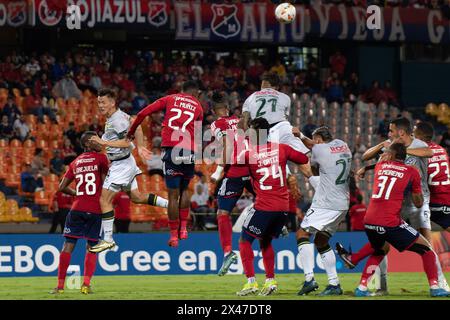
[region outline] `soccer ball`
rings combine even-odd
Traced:
[[[278,5],[275,10],[275,16],[277,20],[281,23],[291,23],[295,18],[296,14],[296,10],[294,6],[292,4],[288,3],[283,3],[279,5]]]

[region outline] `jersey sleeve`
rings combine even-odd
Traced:
[[[321,161],[326,157],[326,155],[324,151],[324,145],[326,148],[326,145],[324,144],[316,144],[312,147],[311,152],[311,165],[320,165]]]
[[[143,121],[147,116],[155,112],[164,110],[165,109],[168,97],[167,96],[161,98],[157,100],[153,103],[147,106],[138,113],[128,132],[128,136],[133,136],[137,128]]]
[[[285,113],[288,118],[290,114],[290,112],[291,107],[292,103],[291,99],[287,94],[286,96],[286,106]]]
[[[253,94],[249,96],[245,101],[242,108],[242,112],[250,112],[250,107],[252,103],[253,98]]]
[[[298,151],[287,145],[280,145],[280,147],[284,147],[287,159],[288,160],[292,161],[295,163],[300,164],[304,164],[308,163],[309,159],[306,155]]]
[[[421,178],[419,173],[417,169],[413,167],[411,169],[412,173],[411,176],[411,181],[412,193],[417,194],[422,194],[421,182]]]
[[[107,174],[107,173],[109,169],[109,162],[106,156],[107,155],[101,154],[100,163],[100,174]]]

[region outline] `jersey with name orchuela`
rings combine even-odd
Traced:
[[[119,109],[111,115],[106,121],[105,126],[105,131],[102,136],[102,140],[109,141],[115,141],[124,139],[127,133],[130,126],[130,116],[126,113]],[[132,143],[129,148],[124,148],[106,147],[108,159],[113,160],[120,159],[128,156],[134,147]]]
[[[256,146],[250,146],[248,151],[243,154],[245,158],[245,162],[249,167],[253,188],[256,194],[256,198],[254,206],[255,210],[278,212],[289,212],[289,196],[286,178],[286,165],[288,160],[292,161],[298,164],[307,164],[309,160],[307,156],[299,152],[287,145],[268,142],[267,144]]]
[[[222,137],[226,139],[229,138],[234,138],[233,145],[234,143],[233,152],[230,159],[233,163],[224,165],[224,177],[228,178],[232,178],[249,176],[249,170],[248,166],[241,164],[235,164],[238,155],[240,152],[246,150],[246,145],[248,145],[244,135],[237,135],[237,125],[240,119],[234,115],[229,117],[222,117],[214,121],[211,125],[211,130],[217,140],[220,140]],[[232,134],[232,137],[228,137],[228,134]]]
[[[415,166],[418,170],[421,178],[421,183],[422,191],[425,201],[428,201],[430,194],[428,184],[428,158],[409,155],[407,154],[406,161],[405,159],[405,164],[411,165]],[[424,148],[428,147],[427,143],[421,140],[415,138],[412,142],[407,148],[408,149],[420,148]],[[410,207],[414,207],[412,200],[411,195],[408,195],[405,199],[405,206]]]
[[[335,139],[327,143],[315,144],[312,149],[311,165],[319,165],[320,181],[313,198],[311,207],[333,210],[348,210],[350,197],[349,188],[349,178],[352,162],[352,154],[347,144],[343,140]]]
[[[165,111],[164,120],[162,124],[162,147],[176,147],[188,150],[195,151],[197,147],[195,143],[195,123],[203,121],[203,109],[198,99],[193,96],[183,93],[179,93],[163,97],[146,107],[138,113],[137,118],[130,129],[130,133],[133,134],[139,124],[143,121],[145,117],[155,112]],[[198,123],[198,129],[200,134],[202,129],[201,123]],[[200,139],[202,139],[201,134]],[[201,148],[201,140],[200,141]]]
[[[109,165],[107,157],[104,154],[95,152],[86,152],[77,157],[69,166],[69,168],[64,177],[70,180],[75,180],[76,184],[76,194],[75,199],[72,205],[72,210],[98,214],[102,214],[99,201],[102,190],[102,176],[107,174]]]
[[[291,106],[291,100],[289,96],[272,88],[267,88],[253,93],[246,99],[243,105],[242,112],[249,112],[252,119],[261,117],[266,119],[270,125],[281,121],[286,121],[289,115]]]
[[[399,226],[402,222],[400,213],[405,195],[410,193],[421,194],[421,179],[418,170],[414,167],[406,164],[400,161],[384,161],[376,164],[375,169],[375,173],[371,199],[363,222],[367,224],[391,227]]]
[[[433,156],[430,158],[428,158],[428,184],[430,192],[430,203],[435,204],[450,205],[450,168],[449,157],[446,151],[443,147],[432,142],[428,143],[430,148],[433,152]]]

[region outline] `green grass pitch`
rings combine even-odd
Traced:
[[[44,299],[97,300],[143,299],[148,300],[183,300],[196,299],[201,300],[254,299],[263,300],[280,299],[284,300],[321,299],[334,299],[338,300],[359,299],[353,296],[353,291],[359,280],[360,274],[340,274],[340,279],[344,292],[343,296],[322,298],[316,295],[327,285],[326,274],[317,274],[316,278],[320,287],[318,291],[307,296],[300,297],[296,295],[303,278],[303,274],[279,274],[277,278],[279,290],[276,294],[266,297],[254,295],[247,297],[239,297],[235,295],[245,282],[245,277],[241,275],[229,275],[222,277],[214,275],[204,275],[188,276],[184,275],[156,276],[98,276],[93,278],[92,285],[94,293],[90,295],[82,295],[77,289],[66,289],[64,294],[55,296],[48,293],[56,284],[56,277],[44,277],[0,278],[0,299],[25,300]],[[390,273],[388,276],[389,296],[364,298],[362,299],[393,299],[397,300],[424,299],[430,299],[426,277],[424,273]],[[257,279],[261,287],[264,280],[264,274],[257,274]],[[449,279],[450,273],[446,273]]]

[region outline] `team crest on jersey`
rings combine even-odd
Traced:
[[[149,8],[148,19],[149,23],[154,26],[159,27],[167,23],[168,18],[166,4],[165,2],[158,2],[150,1],[148,4]]]
[[[64,13],[60,10],[51,10],[48,5],[46,0],[42,0],[40,4],[38,9],[38,13],[41,23],[42,23],[47,26],[54,26],[58,24],[61,20]]]
[[[26,13],[27,5],[26,1],[16,1],[8,4],[8,24],[11,26],[16,27],[21,25],[25,23],[26,21]]]
[[[213,12],[213,18],[211,24],[211,29],[214,34],[225,39],[236,36],[241,30],[241,25],[237,17],[238,9],[236,5],[212,4],[211,8]]]

